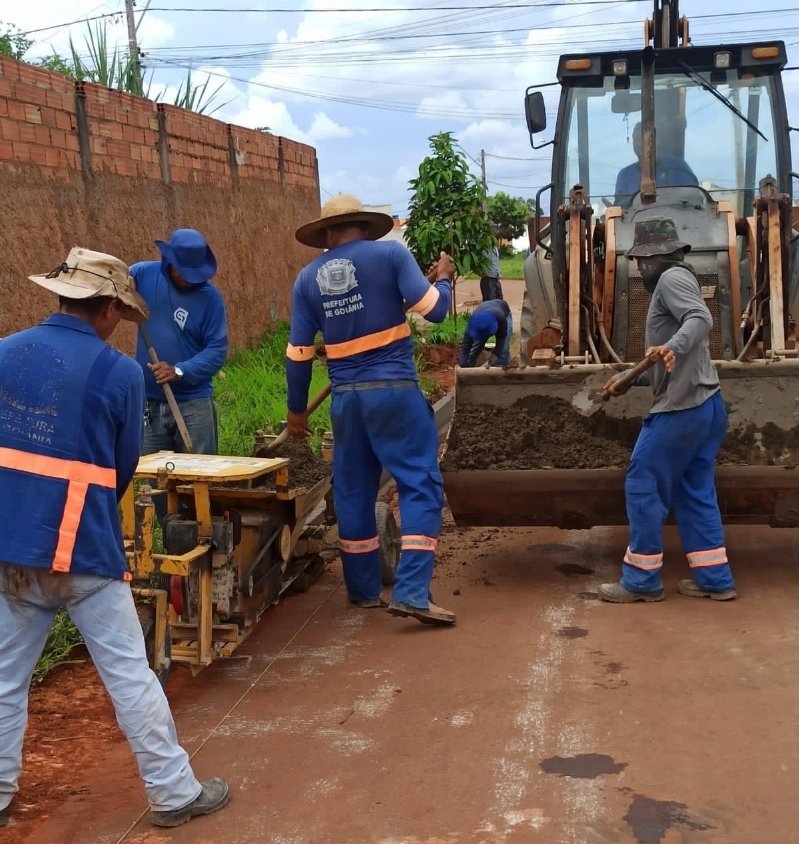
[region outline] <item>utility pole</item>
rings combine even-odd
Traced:
[[[125,5],[129,45],[129,56],[130,70],[133,75],[135,94],[141,96],[143,92],[143,88],[139,50],[137,39],[137,29],[134,14],[134,0],[125,0]]]
[[[481,149],[481,168],[482,182],[484,189],[484,212],[487,218],[488,213],[487,194],[487,181],[486,176],[485,153],[484,149]]]

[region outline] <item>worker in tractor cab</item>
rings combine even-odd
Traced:
[[[504,300],[491,300],[478,304],[469,318],[460,347],[458,363],[461,367],[475,367],[490,337],[495,337],[495,347],[489,362],[490,366],[510,367],[510,344],[512,333],[512,318],[510,308]]]
[[[147,659],[142,629],[133,599],[120,525],[117,502],[133,479],[142,442],[143,376],[138,363],[106,344],[121,319],[142,322],[150,312],[137,292],[124,262],[110,255],[74,247],[64,261],[46,275],[29,276],[37,285],[58,295],[61,309],[39,325],[5,338],[0,346],[0,508],[3,529],[0,535],[0,827],[9,823],[9,805],[18,788],[31,679],[57,610],[64,608],[79,631],[113,703],[118,723],[135,754],[155,825],[173,827],[224,807],[230,790],[221,778],[198,783],[184,749],[179,745],[167,699]]]
[[[654,400],[635,445],[626,474],[625,491],[630,533],[620,582],[602,584],[599,591],[601,599],[616,603],[664,600],[661,572],[663,563],[663,526],[669,514],[674,513],[684,551],[694,577],[678,581],[678,590],[682,595],[728,601],[737,595],[728,559],[714,482],[715,462],[726,432],[727,416],[717,373],[710,356],[708,338],[713,323],[693,269],[683,260],[691,245],[680,242],[673,219],[655,218],[635,223],[634,244],[627,257],[637,260],[643,283],[652,295],[646,321],[646,356],[659,360],[642,378],[651,384]],[[604,386],[611,395],[620,395],[630,387],[619,389],[613,385],[620,375],[614,375]]]
[[[623,168],[618,172],[615,190],[615,204],[624,207],[630,206],[634,196],[639,193],[641,181],[641,162],[643,146],[643,139],[642,125],[639,121],[635,126],[632,135],[632,142],[637,161]],[[655,181],[658,187],[698,186],[698,179],[686,161],[679,156],[662,155],[656,152]]]
[[[443,480],[438,467],[438,437],[430,405],[419,388],[410,330],[405,313],[406,308],[433,322],[441,322],[449,312],[455,264],[444,251],[425,276],[406,247],[395,241],[375,242],[393,228],[392,216],[364,210],[357,197],[341,195],[324,204],[320,217],[296,229],[297,240],[306,246],[328,250],[301,270],[294,284],[290,334],[287,350],[288,426],[293,436],[309,435],[306,412],[316,333],[322,331],[332,389],[331,415],[334,435],[333,488],[345,582],[350,602],[362,608],[383,607],[375,506],[383,466],[393,476],[397,486],[401,519],[401,550],[389,613],[441,626],[455,624],[455,614],[433,603],[429,593],[443,508]]]

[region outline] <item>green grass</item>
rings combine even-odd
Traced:
[[[526,257],[526,251],[520,251],[506,258],[501,258],[500,263],[500,269],[502,274],[502,278],[507,279],[524,279],[524,264]]]
[[[43,652],[36,666],[33,676],[33,682],[37,683],[42,681],[47,674],[59,665],[82,661],[83,660],[68,660],[69,655],[74,648],[82,644],[83,640],[67,614],[63,611],[59,611],[56,615]]]
[[[514,253],[509,256],[500,258],[500,266],[501,278],[506,279],[524,279],[523,269],[526,256],[526,250],[522,250]],[[463,277],[473,279],[481,277],[474,273],[469,273]]]
[[[264,336],[260,345],[254,349],[239,351],[231,358],[215,381],[214,387],[219,427],[219,452],[223,454],[246,455],[252,453],[255,431],[260,430],[270,433],[276,433],[282,420],[286,418],[285,352],[288,339],[288,323],[280,323],[273,333]],[[322,433],[331,429],[328,398],[308,421],[313,431],[312,446],[320,446]],[[315,362],[309,399],[327,384],[327,369],[321,362]]]
[[[468,319],[469,313],[464,314],[448,315],[442,323],[433,324],[426,328],[423,333],[427,345],[459,345],[463,337]]]

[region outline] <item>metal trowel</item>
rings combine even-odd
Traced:
[[[584,416],[590,416],[596,413],[611,398],[611,394],[605,390],[603,386],[598,386],[594,379],[588,378],[582,388],[572,399],[572,407]],[[655,357],[648,357],[631,368],[622,372],[615,383],[616,387],[631,386],[634,381],[658,362],[659,358]],[[609,379],[602,373],[603,384]]]

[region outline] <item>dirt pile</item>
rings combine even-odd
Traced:
[[[552,468],[584,469],[595,468],[625,467],[640,428],[640,420],[633,419],[621,420],[611,418],[600,412],[589,418],[581,415],[565,400],[542,396],[532,396],[517,402],[509,408],[499,408],[489,405],[477,405],[458,409],[455,414],[442,467],[445,471],[494,469],[509,470]]]
[[[289,436],[284,443],[280,445],[275,453],[268,456],[289,458],[289,484],[292,489],[301,487],[309,488],[330,475],[331,465],[313,452],[306,440]],[[264,485],[268,489],[275,489],[275,475],[268,476]]]

